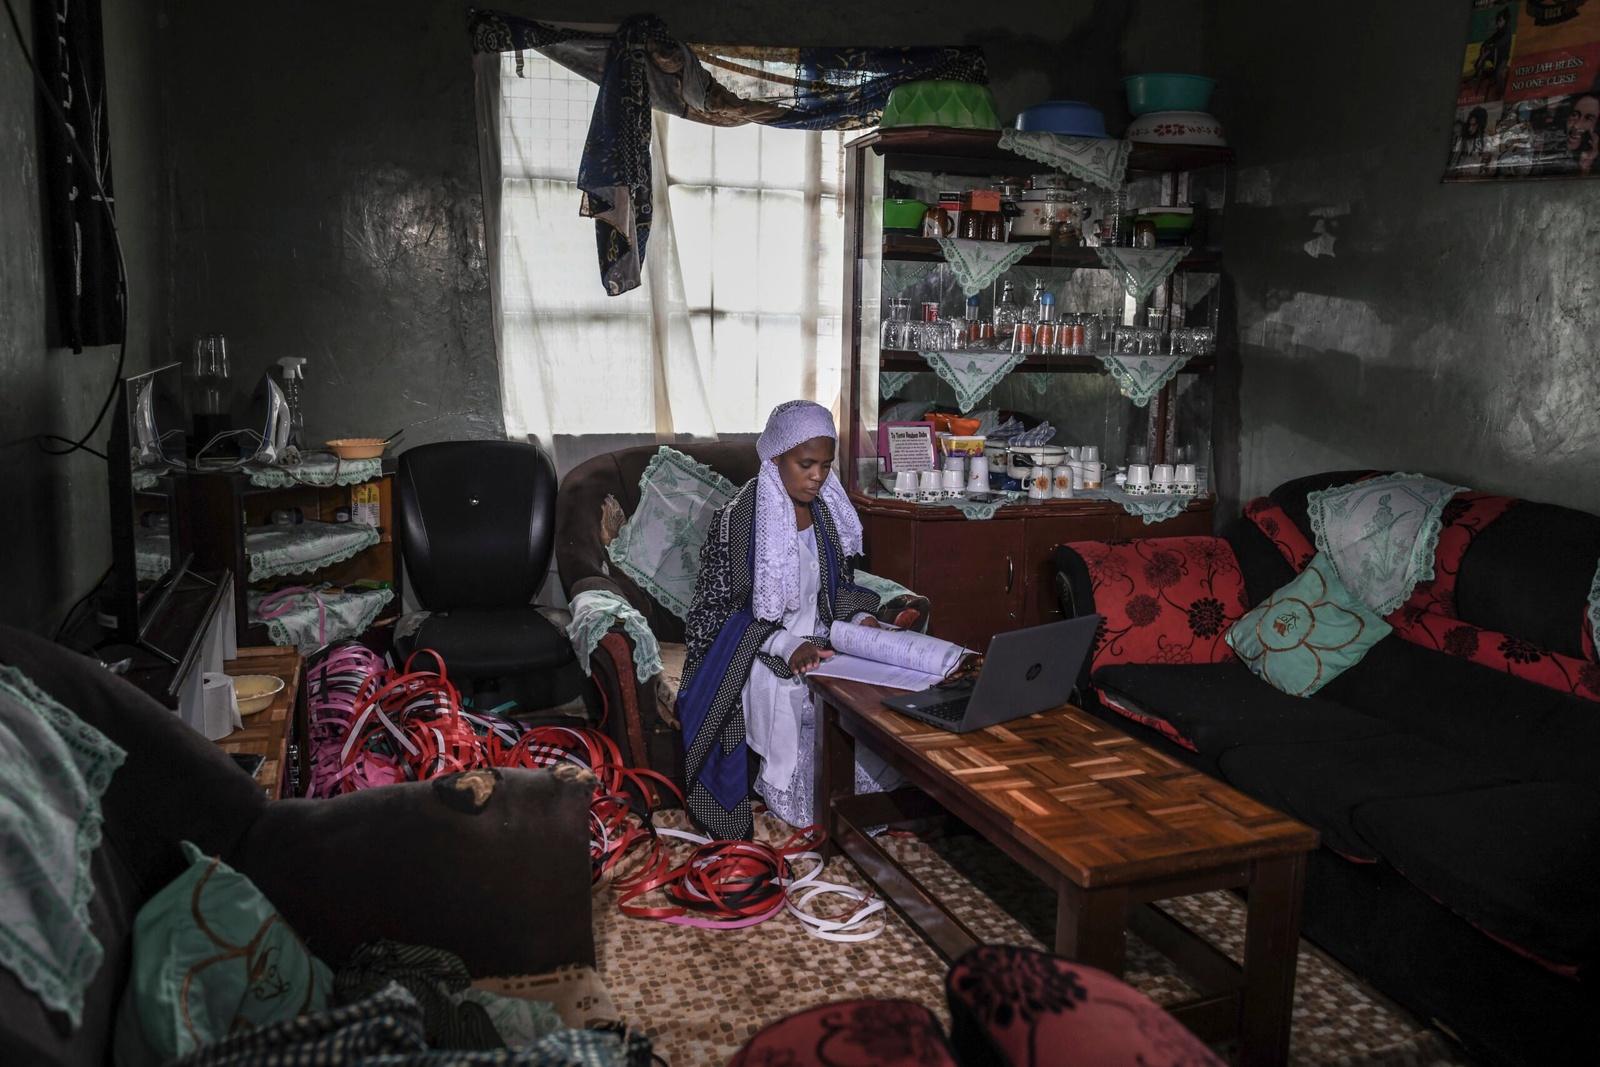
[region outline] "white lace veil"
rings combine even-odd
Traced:
[[[758,619],[780,621],[786,611],[798,608],[801,552],[792,501],[784,488],[775,458],[802,443],[823,436],[837,441],[837,432],[828,409],[812,401],[793,400],[774,408],[755,446],[761,460],[757,483],[754,530],[753,612]],[[862,550],[862,525],[837,476],[831,469],[819,494],[832,517],[845,556],[859,555]]]

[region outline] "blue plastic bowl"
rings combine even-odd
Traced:
[[[1019,132],[1044,132],[1067,135],[1106,138],[1103,115],[1099,110],[1085,103],[1074,101],[1046,101],[1023,109],[1017,116],[1016,127]]]
[[[1157,111],[1185,111],[1206,112],[1216,81],[1208,77],[1185,74],[1161,73],[1133,75],[1123,78],[1131,114],[1138,116]]]

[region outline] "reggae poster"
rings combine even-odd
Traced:
[[[1453,129],[1445,173],[1446,181],[1600,176],[1600,46],[1600,0],[1465,0],[1471,11],[1468,38],[1459,79]]]

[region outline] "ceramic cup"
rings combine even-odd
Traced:
[[[1174,491],[1181,494],[1192,495],[1196,494],[1198,490],[1197,473],[1195,464],[1177,464],[1175,468],[1174,477],[1175,487]]]
[[[918,501],[922,503],[935,503],[941,500],[943,496],[942,472],[937,470],[926,470],[921,472],[918,485]]]
[[[1052,476],[1049,468],[1036,467],[1030,469],[1028,473],[1028,499],[1033,500],[1044,500],[1049,498],[1051,494]]]
[[[1085,445],[1080,448],[1079,458],[1086,463],[1098,462],[1100,458],[1098,445]]]
[[[942,491],[945,499],[961,499],[965,492],[965,470],[948,468],[942,472]]]
[[[1174,481],[1174,469],[1172,464],[1156,464],[1151,469],[1151,491],[1155,493],[1164,494],[1172,492]]]
[[[1083,468],[1083,487],[1087,489],[1097,489],[1102,487],[1104,465],[1098,461],[1085,460],[1082,464]]]
[[[977,493],[986,493],[990,491],[989,475],[987,466],[982,462],[982,457],[975,457],[975,461],[972,465],[967,477],[966,486],[966,493],[969,495]]]
[[[918,489],[916,472],[908,471],[900,471],[895,473],[894,484],[894,494],[897,499],[904,501],[916,501],[918,493]]]
[[[1125,491],[1130,495],[1148,495],[1151,491],[1151,472],[1148,464],[1129,464],[1126,477]]]
[[[1051,494],[1053,499],[1072,499],[1074,487],[1081,487],[1081,467],[1075,463],[1054,467],[1052,489]]]

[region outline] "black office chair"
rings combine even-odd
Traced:
[[[581,696],[590,708],[596,701],[565,634],[532,602],[549,575],[554,542],[557,480],[552,460],[537,446],[521,442],[483,440],[434,443],[410,448],[399,456],[396,482],[397,524],[409,582],[426,614],[418,627],[403,619],[395,634],[396,650],[404,657],[419,649],[431,649],[444,661],[449,679],[481,709],[515,699],[518,717],[568,704]]]

